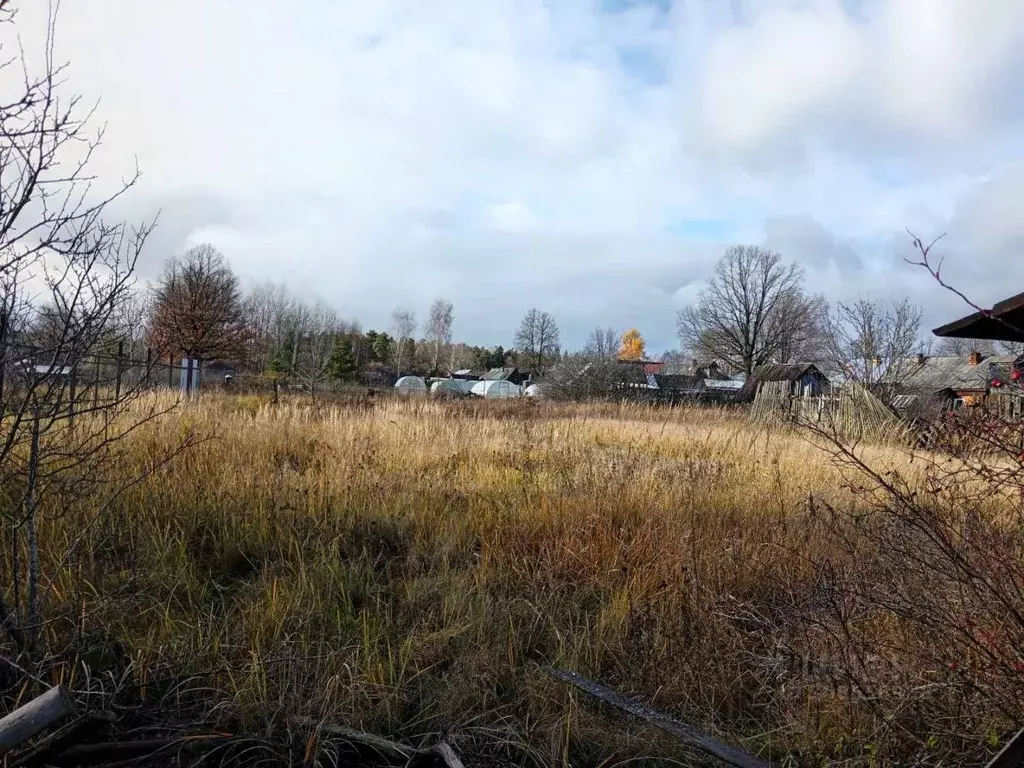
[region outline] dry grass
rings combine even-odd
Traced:
[[[867,765],[878,759],[884,717],[837,676],[822,672],[822,659],[838,659],[805,618],[821,575],[809,560],[832,547],[814,518],[812,497],[844,508],[856,504],[827,455],[794,433],[764,433],[726,411],[387,401],[370,406],[313,407],[299,400],[274,406],[253,397],[215,397],[193,404],[133,436],[126,471],[136,471],[190,426],[217,435],[127,493],[99,523],[89,528],[77,561],[55,574],[53,561],[83,529],[87,504],[44,526],[50,643],[70,642],[88,659],[93,677],[129,677],[144,699],[165,693],[167,675],[198,680],[252,731],[290,714],[318,717],[404,738],[451,729],[464,750],[505,754],[514,765],[623,765],[628,758],[683,758],[679,748],[545,679],[537,665],[552,664],[588,674],[784,764],[816,765],[828,757]],[[907,644],[925,640],[881,619],[858,628],[865,638],[902,636]],[[874,463],[911,470],[902,452],[882,447],[864,449]],[[82,667],[67,664],[53,672],[84,688]],[[927,723],[907,725],[930,740]]]

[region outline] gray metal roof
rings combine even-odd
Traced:
[[[703,379],[692,375],[675,375],[653,374],[657,387],[662,390],[697,392],[702,391],[705,387]]]
[[[745,380],[716,379],[712,378],[703,380],[707,390],[713,390],[737,392],[743,388]]]
[[[1011,367],[1016,359],[1012,356],[998,355],[983,357],[978,364],[972,366],[969,356],[928,356],[920,360],[916,357],[906,360],[903,366],[899,366],[899,384],[908,388],[930,391],[936,391],[947,388],[957,390],[987,390],[994,372]]]

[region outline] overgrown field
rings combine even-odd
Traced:
[[[853,491],[828,452],[796,433],[760,431],[725,411],[412,402],[318,406],[299,400],[272,405],[254,398],[213,396],[188,405],[131,435],[121,474],[136,475],[191,428],[211,437],[127,491],[97,520],[93,504],[48,513],[41,530],[47,644],[69,652],[48,672],[77,688],[132,688],[142,701],[205,702],[234,727],[270,735],[291,716],[311,716],[413,741],[445,731],[475,765],[566,766],[691,764],[692,755],[655,732],[544,677],[544,665],[579,671],[782,765],[972,762],[984,758],[1014,725],[1020,710],[1002,702],[1007,662],[967,658],[895,604],[855,599],[857,584],[872,583],[911,597],[947,588],[911,562],[856,555],[834,510],[870,512],[871,499]],[[864,447],[860,453],[874,466],[900,470],[911,486],[921,481],[917,465],[895,447]],[[951,599],[998,636],[1003,607],[975,606],[963,595]],[[83,539],[68,559],[69,541]]]

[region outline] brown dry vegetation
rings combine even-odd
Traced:
[[[596,766],[690,763],[682,748],[544,678],[539,665],[555,665],[596,678],[782,765],[879,764],[906,760],[959,763],[982,758],[1011,727],[1015,715],[953,679],[958,673],[937,659],[928,631],[893,610],[842,618],[834,581],[851,576],[829,558],[843,558],[834,526],[821,523],[825,504],[848,511],[862,505],[826,452],[795,433],[759,431],[726,411],[392,401],[324,407],[297,400],[273,405],[254,397],[209,396],[132,435],[125,472],[137,472],[190,427],[214,436],[123,495],[111,512],[92,524],[87,503],[42,525],[48,645],[71,650],[46,673],[80,690],[133,690],[140,701],[165,700],[213,708],[237,727],[256,734],[292,715],[311,716],[409,740],[443,731],[480,765]],[[897,448],[863,448],[874,466],[901,469],[913,485],[920,472]],[[83,531],[85,538],[72,562],[54,562]]]

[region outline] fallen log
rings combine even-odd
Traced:
[[[32,738],[39,733],[74,713],[76,709],[75,702],[63,686],[56,686],[0,719],[0,755],[4,755]]]
[[[676,737],[688,745],[738,768],[769,768],[769,764],[752,754],[725,744],[687,724],[675,720],[633,699],[628,698],[608,687],[574,673],[551,668],[544,668],[545,674],[561,682],[566,683],[646,722]]]

